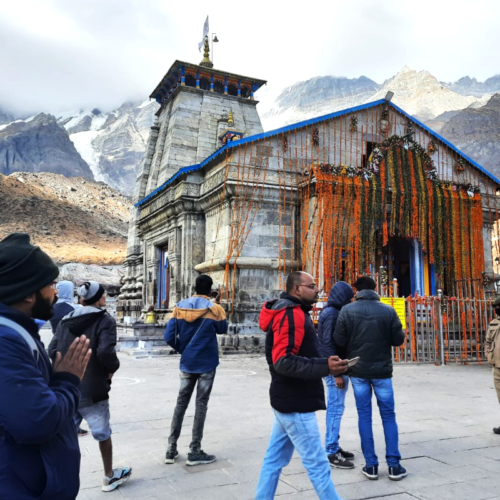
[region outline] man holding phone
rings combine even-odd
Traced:
[[[266,302],[263,306],[259,320],[261,329],[266,332],[266,357],[271,375],[270,400],[275,415],[273,427],[268,447],[259,478],[255,500],[268,500],[274,498],[282,468],[289,464],[295,448],[299,455],[318,496],[322,500],[340,500],[332,481],[330,465],[321,438],[315,412],[326,409],[322,378],[330,374],[336,376],[347,372],[347,360],[340,360],[338,356],[322,357],[319,351],[317,335],[309,313],[313,305],[318,299],[319,290],[311,274],[296,271],[287,276],[286,291],[282,293],[279,299]]]
[[[374,280],[366,275],[355,280],[354,287],[357,291],[355,302],[347,305],[341,310],[334,334],[334,342],[340,348],[346,349],[348,359],[359,357],[358,361],[349,369],[349,373],[354,393],[358,414],[358,423],[363,454],[367,465],[362,470],[363,474],[372,480],[378,479],[378,459],[375,453],[372,425],[372,390],[375,394],[383,425],[386,444],[386,458],[389,469],[389,479],[400,480],[407,475],[405,468],[400,465],[401,458],[398,446],[398,429],[396,421],[394,397],[392,382],[392,348],[404,344],[405,334],[396,312],[392,307],[381,303],[379,295],[375,292],[376,284]]]

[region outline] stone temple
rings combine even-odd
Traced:
[[[212,68],[206,46],[205,57],[199,65],[176,61],[150,95],[161,105],[137,179],[134,196],[134,212],[130,223],[125,281],[118,303],[118,315],[126,325],[140,319],[149,306],[154,306],[159,325],[165,323],[175,303],[192,294],[195,277],[208,272],[221,292],[230,323],[230,334],[259,335],[258,315],[264,300],[277,296],[284,287],[284,279],[292,269],[303,269],[313,274],[326,293],[339,278],[351,282],[360,274],[376,275],[380,285],[399,281],[398,295],[436,296],[439,288],[448,296],[482,296],[491,292],[492,259],[491,234],[493,223],[500,218],[497,191],[500,181],[432,130],[390,102],[390,97],[264,133],[258,113],[255,94],[266,81]]]

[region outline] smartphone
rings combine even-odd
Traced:
[[[360,358],[359,356],[354,358],[353,358],[349,360],[348,361],[348,366],[350,367],[354,366],[359,360]]]

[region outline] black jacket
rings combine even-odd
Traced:
[[[342,308],[339,316],[334,334],[335,344],[342,348],[346,348],[348,358],[360,357],[359,362],[349,369],[349,376],[367,379],[382,379],[392,377],[393,368],[392,363],[392,347],[402,345],[406,337],[397,314],[393,308],[380,302],[380,298],[376,292],[371,290],[363,290],[357,293],[355,302]]]
[[[327,304],[320,313],[318,325],[318,336],[320,352],[322,356],[327,357],[335,355],[339,355],[341,358],[345,358],[345,353],[342,349],[338,349],[333,340],[333,333],[334,333],[338,317],[342,308],[346,305],[350,303],[354,295],[352,287],[347,283],[343,281],[339,281],[334,285],[330,291]]]
[[[282,413],[291,413],[295,412],[304,413],[326,409],[322,377],[329,375],[328,359],[320,357],[317,335],[309,313],[311,308],[303,305],[299,300],[283,292],[280,299],[267,302],[263,305],[259,319],[260,328],[266,332],[266,357],[271,375],[270,398],[272,407]]]
[[[54,360],[58,351],[64,355],[75,338],[84,335],[90,340],[90,347],[92,351],[91,357],[81,384],[82,400],[91,399],[93,403],[108,399],[111,385],[109,374],[115,373],[119,368],[120,364],[115,349],[117,339],[116,322],[106,311],[90,306],[85,306],[75,310],[62,319],[48,348],[49,356]]]

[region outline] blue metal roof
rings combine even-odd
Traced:
[[[218,156],[229,150],[240,146],[247,143],[250,143],[315,124],[348,114],[368,109],[387,103],[400,113],[407,117],[434,137],[446,145],[495,182],[500,186],[500,180],[493,175],[476,162],[462,152],[451,143],[418,120],[391,102],[383,99],[368,103],[303,121],[276,129],[251,136],[229,143],[219,149],[200,163],[182,168],[168,180],[134,205],[139,207],[157,194],[162,191],[170,184],[181,176],[190,172],[196,171],[201,169]]]

